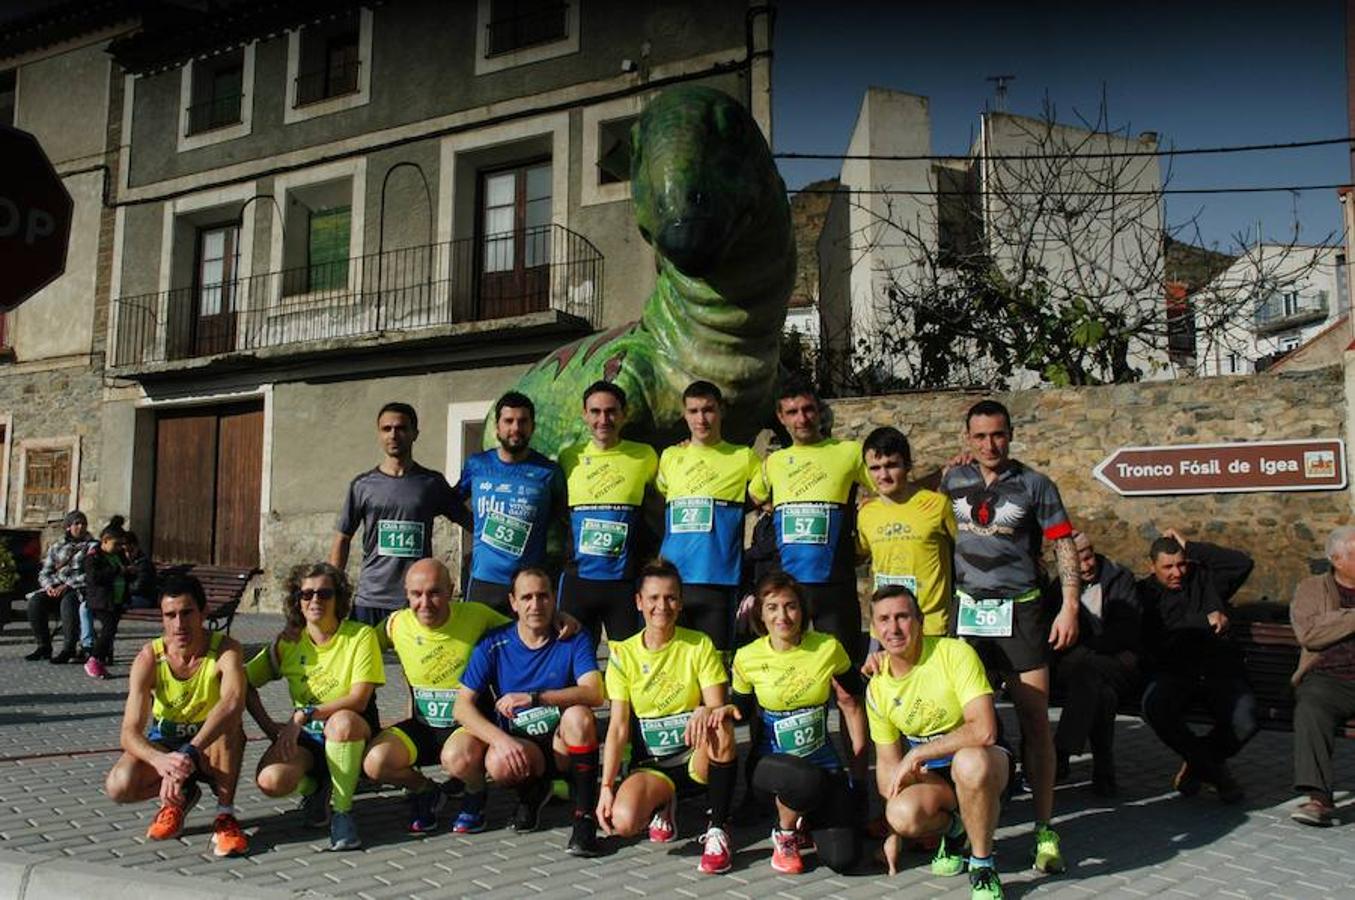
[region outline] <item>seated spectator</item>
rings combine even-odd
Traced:
[[[1188,542],[1176,531],[1169,529],[1149,547],[1152,572],[1136,584],[1142,616],[1145,657],[1150,672],[1142,703],[1143,717],[1162,740],[1184,760],[1172,783],[1182,796],[1196,795],[1204,783],[1214,786],[1224,803],[1239,802],[1245,795],[1225,764],[1257,731],[1255,697],[1247,681],[1241,653],[1227,637],[1229,601],[1251,573],[1254,563],[1246,554],[1200,541]],[[1216,724],[1204,738],[1196,735],[1185,722],[1191,704],[1203,700]]]
[[[48,659],[55,665],[78,661],[77,642],[80,635],[79,613],[85,581],[84,558],[98,545],[88,533],[88,519],[83,512],[76,510],[67,514],[63,522],[64,532],[62,539],[49,547],[39,575],[39,589],[27,596],[27,615],[36,643],[36,649],[24,657],[29,661]],[[62,630],[63,649],[54,656],[48,617],[54,610],[59,611]]]
[[[130,594],[130,608],[136,609],[145,608],[155,608],[157,592],[157,575],[151,556],[142,548],[135,532],[126,530],[124,540],[124,553],[128,565],[134,570],[131,577]]]
[[[1113,757],[1114,726],[1117,709],[1138,690],[1141,625],[1134,578],[1129,571],[1096,552],[1090,538],[1077,531],[1073,536],[1078,555],[1082,587],[1077,644],[1055,657],[1055,675],[1066,693],[1055,739],[1058,780],[1067,778],[1070,756],[1081,753],[1089,741],[1093,757],[1092,790],[1100,796],[1113,796],[1117,790]]]
[[[1298,584],[1290,608],[1292,624],[1301,649],[1299,665],[1293,677],[1296,699],[1294,718],[1294,764],[1296,789],[1309,797],[1290,816],[1300,823],[1321,827],[1333,825],[1334,808],[1332,792],[1335,733],[1338,726],[1355,715],[1355,528],[1347,526],[1335,529],[1327,538],[1326,551],[1332,567],[1327,574],[1305,579]]]

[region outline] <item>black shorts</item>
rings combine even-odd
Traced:
[[[1041,669],[1049,664],[1049,630],[1051,622],[1042,602],[1038,599],[1014,603],[1012,633],[1009,637],[976,637],[970,636],[963,638],[975,649],[988,672],[1019,673]]]
[[[650,756],[635,759],[631,768],[631,772],[645,772],[660,777],[673,787],[675,797],[681,799],[696,796],[706,791],[707,785],[698,779],[694,770],[694,753],[689,752],[679,755],[685,757],[684,761],[663,765],[655,758]]]
[[[723,652],[732,649],[732,639],[733,621],[738,601],[737,586],[702,584],[684,584],[682,590],[682,610],[679,616],[679,625],[699,631],[710,637],[716,649]]]
[[[398,610],[393,608],[386,608],[354,604],[350,610],[349,617],[351,619],[378,629],[387,618]]]
[[[384,730],[394,734],[406,747],[414,758],[413,765],[417,767],[440,765],[442,749],[448,739],[458,730],[459,726],[444,728],[434,727],[416,718],[407,718]]]
[[[490,607],[502,614],[510,617],[514,616],[508,598],[511,589],[510,585],[474,579],[473,577],[468,579],[463,595],[463,601],[480,603]]]
[[[839,640],[852,663],[859,667],[865,660],[867,641],[862,625],[862,616],[855,581],[845,582],[807,583],[801,585],[810,602],[814,629],[822,633],[830,634]]]
[[[595,642],[601,643],[605,627],[607,640],[623,640],[640,631],[640,616],[635,603],[635,584],[631,579],[600,581],[582,578],[572,571],[567,570],[561,575],[558,593],[558,609],[575,617]]]

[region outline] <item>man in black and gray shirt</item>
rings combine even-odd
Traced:
[[[383,405],[377,417],[377,433],[385,457],[377,467],[352,479],[337,524],[328,562],[342,569],[347,565],[351,541],[359,526],[363,529],[363,559],[351,618],[374,626],[380,624],[390,613],[405,606],[404,573],[415,561],[432,556],[432,533],[435,520],[439,515],[461,522],[466,512],[442,473],[421,466],[412,460],[412,447],[418,435],[418,416],[410,405],[396,402]]]

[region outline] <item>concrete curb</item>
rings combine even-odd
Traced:
[[[55,859],[14,851],[0,850],[0,896],[9,900],[61,900],[96,897],[100,900],[240,900],[281,900],[295,897],[293,893],[222,881],[148,873],[115,866]],[[318,897],[323,896],[307,891],[306,896]]]

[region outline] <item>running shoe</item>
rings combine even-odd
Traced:
[[[1053,829],[1046,825],[1039,828],[1036,833],[1036,842],[1034,862],[1034,868],[1038,871],[1046,873],[1062,873],[1067,869],[1061,852],[1059,837]]]
[[[571,835],[566,850],[569,855],[582,858],[590,858],[599,856],[602,851],[601,844],[597,836],[597,824],[591,815],[576,815],[573,823]]]
[[[719,874],[727,872],[732,868],[732,854],[730,849],[728,836],[722,828],[710,826],[702,838],[703,850],[699,865],[699,871],[708,874]]]
[[[196,782],[192,782],[187,789],[181,803],[177,804],[169,803],[162,805],[146,833],[147,838],[151,840],[167,840],[175,838],[181,833],[187,812],[195,807],[201,796],[201,788]]]
[[[816,846],[810,830],[806,825],[803,816],[797,819],[796,825],[793,831],[798,849],[801,854],[816,852]]]
[[[666,806],[656,811],[650,821],[648,829],[650,842],[663,843],[671,842],[676,835],[675,812],[675,803],[671,800]]]
[[[245,856],[249,850],[248,840],[235,817],[229,814],[221,814],[215,817],[213,828],[213,835],[211,841],[214,855],[219,858]]]
[[[85,660],[84,667],[84,671],[89,677],[99,679],[109,679],[109,674],[103,663],[97,657],[91,656]]]
[[[801,874],[804,870],[804,863],[801,857],[797,831],[774,828],[771,833],[771,837],[773,849],[771,860],[771,865],[774,870],[788,874]]]
[[[301,798],[298,807],[306,827],[316,829],[322,829],[329,825],[331,820],[330,800],[331,784],[327,776],[320,785],[310,794]]]
[[[467,792],[463,795],[462,806],[452,826],[452,832],[462,834],[471,834],[483,832],[487,828],[483,808],[486,800],[487,792],[482,790],[478,792]]]
[[[541,778],[534,778],[519,790],[519,800],[509,826],[511,830],[517,833],[529,833],[538,829],[542,810],[552,796],[552,788],[551,783]]]
[[[355,818],[351,811],[347,812],[334,811],[330,821],[330,851],[340,852],[361,849],[362,843],[358,831]]]
[[[943,877],[949,877],[956,876],[964,872],[967,860],[963,852],[965,840],[964,833],[957,836],[941,835],[930,865],[932,874]]]
[[[989,865],[970,869],[971,900],[1003,900],[1004,894],[997,872]]]
[[[446,796],[439,790],[434,788],[417,793],[409,794],[411,815],[407,831],[414,834],[427,834],[437,831],[439,824],[438,814],[446,803]]]
[[[1291,812],[1290,818],[1299,823],[1316,827],[1331,827],[1334,823],[1334,808],[1330,805],[1319,800],[1310,798]]]

